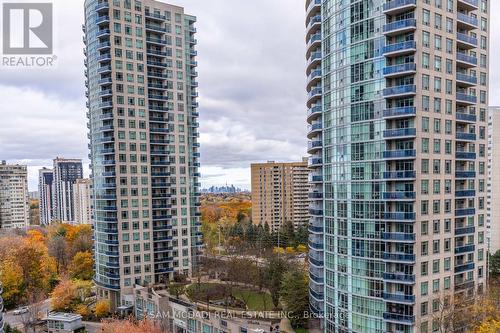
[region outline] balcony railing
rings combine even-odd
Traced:
[[[459,209],[455,209],[455,214],[457,217],[461,216],[465,216],[474,215],[475,213],[475,208],[457,208]]]
[[[405,64],[400,64],[389,66],[383,68],[383,74],[387,76],[397,74],[412,72],[416,71],[416,64],[414,63],[403,63]]]
[[[385,240],[405,241],[415,241],[416,237],[415,233],[401,233],[395,232],[393,233],[389,232],[385,232],[382,234],[382,238]]]
[[[408,7],[416,6],[416,0],[393,0],[386,2],[383,6],[383,11],[386,12]]]
[[[476,176],[476,172],[474,171],[456,171],[455,173],[455,177],[458,178],[475,178]]]
[[[478,26],[478,19],[476,18],[463,13],[458,12],[457,15],[457,17],[458,21],[463,22],[469,25],[476,27]]]
[[[383,178],[386,179],[412,179],[416,177],[416,173],[413,169],[413,171],[407,170],[409,171],[387,171],[383,173]]]
[[[455,254],[460,254],[470,252],[474,252],[475,250],[475,245],[466,245],[464,246],[456,246],[455,249]]]
[[[383,272],[383,279],[386,280],[403,282],[410,283],[414,283],[415,281],[415,275],[413,274],[408,274],[401,272],[395,272],[391,273],[387,272]]]
[[[384,33],[394,32],[396,31],[409,29],[414,28],[416,29],[416,19],[403,19],[405,20],[401,20],[389,23],[385,25],[384,25],[383,29]]]
[[[476,122],[477,118],[476,115],[464,113],[457,112],[456,115],[456,119],[461,121],[472,122]]]
[[[416,128],[401,128],[397,129],[392,129],[384,130],[383,135],[384,138],[388,138],[407,137],[411,137],[416,136]]]
[[[455,192],[455,197],[463,198],[464,197],[474,197],[476,193],[476,191],[474,190],[458,190],[456,191]]]
[[[383,192],[383,196],[382,194],[383,199],[388,200],[414,200],[416,197],[416,192],[412,191],[398,191],[394,192]]]
[[[474,141],[476,140],[476,134],[472,133],[458,132],[456,134],[456,138],[457,140]]]
[[[385,88],[383,91],[383,95],[384,97],[388,97],[402,95],[415,94],[416,92],[416,85],[411,84],[409,85],[404,85]]]
[[[416,257],[415,254],[399,253],[392,253],[384,252],[383,254],[383,258],[384,260],[402,262],[414,262]]]
[[[461,42],[466,43],[471,45],[476,46],[478,45],[478,41],[477,38],[476,38],[464,33],[457,33],[457,40]]]
[[[475,85],[477,84],[477,77],[475,76],[465,74],[461,73],[457,73],[456,76],[457,81],[465,82],[470,84]]]
[[[415,296],[413,295],[398,294],[392,293],[383,292],[383,299],[390,301],[405,303],[414,303],[415,301]]]
[[[462,3],[472,7],[478,8],[478,0],[458,0],[458,3]]]
[[[457,101],[462,102],[464,102],[472,104],[476,104],[477,102],[477,96],[464,93],[457,93],[456,96]]]
[[[457,151],[455,155],[457,159],[465,159],[467,160],[476,159],[476,153],[472,152],[467,152]]]
[[[383,51],[384,55],[386,55],[394,53],[405,52],[412,51],[416,51],[416,42],[414,41],[404,41],[406,42],[401,42],[384,46]]]
[[[394,108],[383,110],[383,114],[384,118],[402,117],[411,116],[415,116],[416,114],[416,107],[398,107]]]
[[[455,231],[455,236],[463,235],[467,234],[471,234],[475,233],[475,227],[473,226],[467,226],[469,227],[456,228]]]
[[[392,150],[384,151],[383,153],[383,157],[387,159],[399,159],[412,158],[416,157],[416,150],[414,149],[407,149],[405,150]]]
[[[455,266],[455,270],[454,268],[455,273],[460,273],[466,271],[473,270],[475,266],[474,263],[466,263],[468,264],[459,265]]]
[[[478,62],[476,57],[470,56],[466,54],[459,52],[458,52],[456,56],[457,56],[457,61],[463,62],[471,65],[476,66]]]
[[[394,313],[388,312],[384,312],[383,314],[383,318],[388,321],[400,323],[405,324],[413,324],[415,321],[415,316],[411,315],[407,315]]]
[[[416,218],[416,213],[412,212],[385,212],[384,214],[384,218],[385,220],[396,221],[414,221]]]

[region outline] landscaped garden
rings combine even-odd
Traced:
[[[192,301],[207,303],[210,305],[227,308],[255,311],[269,311],[274,310],[274,307],[271,296],[268,292],[255,290],[254,288],[240,286],[227,283],[194,283],[187,287],[186,293]]]

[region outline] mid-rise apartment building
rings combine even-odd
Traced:
[[[489,114],[488,149],[488,216],[487,220],[488,234],[488,244],[489,252],[493,254],[500,249],[500,107],[489,107]]]
[[[53,218],[53,206],[52,202],[53,198],[53,170],[45,167],[39,170],[39,180],[38,184],[39,192],[39,203],[40,225],[49,225]]]
[[[6,161],[0,161],[0,228],[26,228],[29,224],[29,203],[27,179],[27,165],[11,164],[7,164]]]
[[[257,225],[261,224],[263,225],[268,224],[272,231],[277,231],[283,225],[288,222],[293,223],[294,227],[306,226],[308,222],[308,178],[307,159],[301,162],[278,162],[270,161],[266,163],[256,163],[251,165],[252,208],[252,222]]]
[[[472,298],[486,288],[486,171],[488,83],[489,0],[362,0],[358,1],[306,0],[307,93],[310,182],[313,195],[310,207],[310,297],[312,310],[323,313],[326,332],[433,332],[440,324],[433,315],[441,303]],[[458,333],[463,327],[453,327]]]
[[[58,157],[53,160],[53,181],[52,194],[53,216],[53,220],[61,222],[74,223],[75,219],[74,194],[74,185],[77,179],[83,179],[83,168],[81,159],[67,159]]]
[[[196,264],[201,245],[200,216],[199,148],[196,57],[195,17],[184,13],[184,8],[157,1],[99,0],[86,0],[84,33],[86,65],[89,130],[91,157],[92,198],[95,247],[95,282],[98,288],[98,297],[110,299],[113,309],[126,309],[133,306],[133,285],[150,285],[168,282],[176,274],[189,275]]]
[[[74,197],[74,203],[75,219],[74,224],[91,224],[92,209],[91,194],[91,179],[77,179],[74,185],[73,191]]]

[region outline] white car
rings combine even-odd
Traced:
[[[21,307],[17,308],[17,309],[13,311],[13,315],[19,315],[29,312],[29,311],[28,307]]]

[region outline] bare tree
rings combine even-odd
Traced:
[[[45,300],[46,294],[42,291],[32,292],[28,297],[29,306],[28,304],[27,309],[29,310],[21,315],[21,321],[23,325],[25,333],[31,332],[36,333],[37,331],[37,326],[39,322],[44,315],[43,311],[43,307]]]
[[[49,239],[48,246],[48,250],[50,255],[55,258],[56,262],[57,273],[59,274],[61,272],[61,268],[67,266],[69,260],[68,251],[68,245],[66,240],[64,236],[60,235],[56,235]]]

